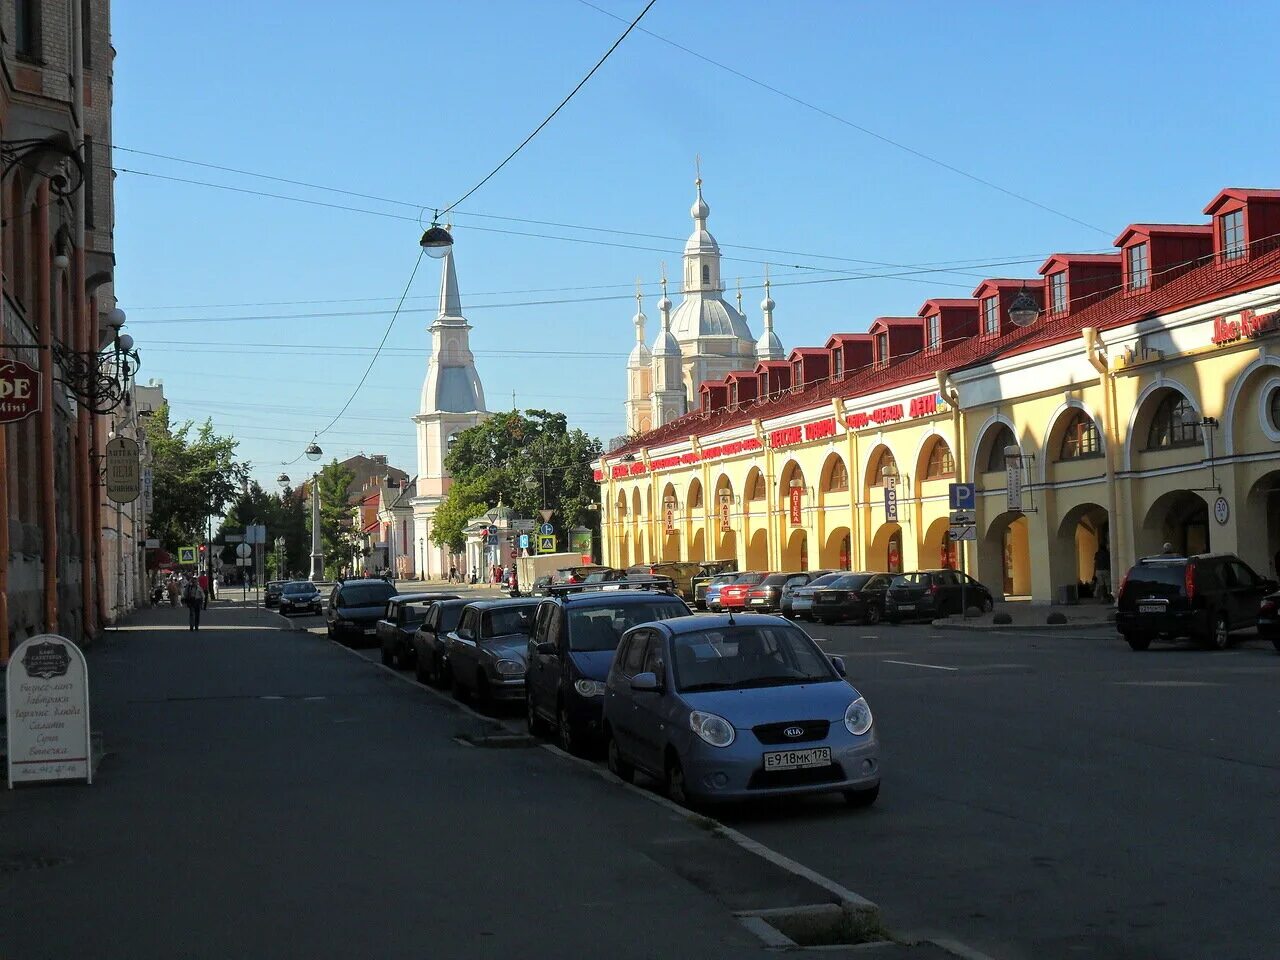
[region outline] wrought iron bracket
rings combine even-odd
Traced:
[[[16,165],[21,164],[47,178],[50,182],[51,193],[60,198],[67,198],[82,188],[87,175],[80,147],[72,147],[49,138],[31,138],[5,141],[0,141],[0,159],[3,163],[3,178],[7,177]]]

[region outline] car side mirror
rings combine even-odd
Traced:
[[[847,670],[844,659],[839,656],[830,655],[828,659],[837,673],[842,678],[847,677]]]
[[[638,692],[657,692],[661,690],[661,685],[656,674],[652,672],[643,672],[633,677],[631,681],[631,690]]]
[[[556,655],[558,652],[558,645],[553,641],[542,641],[535,644],[535,652],[539,655]]]

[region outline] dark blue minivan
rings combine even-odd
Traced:
[[[608,584],[624,588],[558,592],[538,605],[528,647],[528,662],[525,687],[528,724],[531,734],[545,735],[556,729],[560,746],[568,752],[579,753],[599,742],[602,726],[602,709],[605,684],[620,637],[633,626],[692,614],[687,604],[677,597],[660,590],[625,589],[625,585]]]

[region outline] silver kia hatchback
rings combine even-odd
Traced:
[[[842,660],[827,656],[806,633],[780,617],[755,615],[703,615],[639,625],[622,636],[606,685],[604,723],[609,769],[628,782],[638,770],[663,781],[672,800],[685,803],[838,792],[855,806],[870,806],[878,796],[880,779],[879,747],[870,707],[845,678]]]

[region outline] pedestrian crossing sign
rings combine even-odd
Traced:
[[[554,553],[556,549],[556,537],[553,535],[538,535],[538,552],[541,554]]]
[[[194,546],[184,546],[178,548],[178,560],[179,564],[188,565],[194,565],[197,561],[197,548]]]

